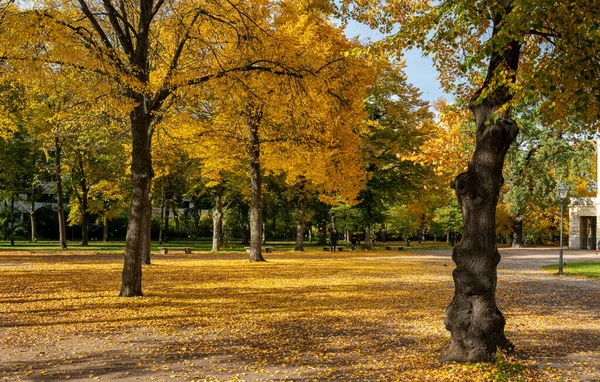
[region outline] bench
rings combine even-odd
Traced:
[[[271,247],[262,247],[263,252],[268,253],[272,253],[273,248]],[[245,251],[248,253],[250,253],[250,247],[244,247]]]
[[[396,250],[400,251],[404,250],[404,247],[402,246],[386,246],[386,250]]]
[[[333,246],[323,246],[323,251],[333,251]],[[345,246],[336,246],[337,251],[341,251],[339,252],[345,251]]]
[[[180,247],[159,247],[160,253],[160,254],[165,255],[167,255],[169,250],[169,249],[174,250],[178,250],[182,248]],[[191,254],[192,252],[192,248],[186,247],[184,248],[183,249],[185,254]]]

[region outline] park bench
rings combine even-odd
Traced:
[[[263,252],[268,253],[272,253],[273,249],[272,247],[262,247]],[[250,247],[244,247],[247,253],[250,253]]]
[[[386,250],[396,250],[400,251],[404,250],[404,247],[402,246],[386,246]]]
[[[333,246],[323,246],[323,251],[333,251]],[[339,250],[340,252],[345,251],[346,247],[344,246],[336,246],[338,252]]]
[[[186,247],[182,248],[180,247],[159,247],[160,253],[161,254],[163,255],[167,255],[169,250],[178,250],[183,249],[184,253],[187,254],[191,254],[192,252],[192,248]]]

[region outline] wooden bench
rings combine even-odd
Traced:
[[[404,250],[404,247],[402,246],[386,246],[386,250],[396,250],[400,251]]]
[[[181,247],[159,247],[160,253],[160,254],[165,255],[167,255],[170,248],[172,250],[177,250],[182,249]],[[192,252],[192,248],[186,247],[183,248],[185,255],[186,254],[191,254]]]

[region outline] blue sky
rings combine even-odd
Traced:
[[[433,67],[432,61],[428,58],[423,56],[421,52],[417,50],[411,50],[404,53],[404,57],[406,64],[405,72],[407,75],[409,82],[417,87],[421,90],[423,99],[432,102],[440,98],[452,98],[443,92],[437,79],[438,74],[437,70]],[[358,36],[361,41],[378,41],[382,36],[379,32],[371,30],[368,26],[352,21],[348,23],[345,31],[347,36],[352,38]]]

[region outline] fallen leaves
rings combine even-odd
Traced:
[[[588,367],[586,358],[563,359],[568,353],[600,351],[597,298],[593,291],[549,289],[544,275],[505,270],[500,274],[499,304],[507,317],[507,335],[519,349],[519,358],[501,358],[494,364],[440,364],[437,356],[450,337],[443,327],[443,311],[453,295],[451,268],[437,262],[416,261],[374,252],[340,256],[323,253],[273,254],[266,264],[248,264],[244,254],[200,255],[154,259],[154,265],[144,268],[145,297],[129,299],[116,297],[120,281],[121,257],[106,255],[45,256],[1,254],[0,302],[3,313],[0,323],[0,376],[13,379],[43,372],[49,378],[134,378],[164,380],[413,380],[448,381],[577,379],[577,373],[569,377],[570,370]],[[569,364],[559,366],[552,356]]]

